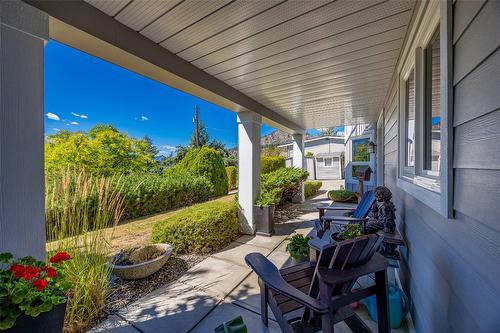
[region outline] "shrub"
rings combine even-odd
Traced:
[[[200,148],[192,149],[186,153],[185,157],[174,167],[172,171],[169,171],[169,174],[184,171],[191,173],[193,175],[206,177],[212,183],[215,195],[225,195],[228,191],[228,181],[223,159],[219,152],[214,149],[205,146]]]
[[[301,183],[307,178],[308,172],[299,168],[281,168],[277,170],[261,176],[261,193],[268,193],[279,188],[279,198],[278,203],[281,203],[285,201],[289,201],[299,192]]]
[[[261,156],[260,165],[261,174],[266,174],[272,172],[281,168],[285,168],[286,166],[286,160],[284,157],[280,156]]]
[[[225,167],[228,181],[228,190],[232,190],[232,189],[236,188],[237,184],[237,168],[234,166],[227,166]]]
[[[210,253],[221,248],[235,239],[239,236],[238,219],[238,207],[236,202],[232,201],[228,202],[213,201],[205,203],[194,205],[179,212],[163,221],[159,221],[153,226],[152,235],[152,242],[157,243],[168,243],[172,245],[174,253]]]
[[[318,181],[306,181],[304,184],[304,188],[305,196],[306,198],[311,196],[315,194],[321,187],[322,186],[322,182]]]
[[[351,191],[340,189],[342,190],[333,190],[328,192],[328,197],[333,201],[342,202],[346,202],[353,201],[353,202],[357,201],[357,197],[355,193]]]

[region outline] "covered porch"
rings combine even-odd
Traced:
[[[398,228],[408,245],[397,273],[412,302],[411,312],[417,332],[490,332],[495,330],[500,304],[500,286],[496,278],[500,270],[498,210],[500,169],[499,141],[500,34],[499,3],[493,0],[363,1],[119,1],[88,0],[83,1],[5,1],[0,4],[1,91],[0,170],[0,250],[43,258],[45,253],[43,159],[43,46],[48,39],[53,39],[238,113],[240,231],[248,236],[255,233],[253,206],[259,192],[260,125],[264,123],[289,133],[293,136],[293,166],[304,168],[304,134],[307,129],[371,123],[376,123],[376,153],[369,155],[377,167],[376,184],[388,186],[393,193],[397,211]],[[177,311],[187,311],[187,302],[212,302],[197,294],[187,295],[186,304]],[[282,243],[261,246],[270,255]],[[439,128],[439,149],[431,145]],[[226,265],[227,274],[235,273],[234,266]],[[295,201],[304,202],[303,191]],[[240,247],[248,246],[243,235]],[[219,318],[217,309],[209,315]],[[439,66],[430,66],[436,58]],[[191,320],[185,317],[179,325]]]

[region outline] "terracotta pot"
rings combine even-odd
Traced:
[[[13,327],[1,332],[10,333],[25,333],[29,332],[46,333],[63,333],[65,312],[66,308],[66,303],[64,303],[54,306],[52,310],[47,312],[42,313],[36,317],[33,317],[25,315],[24,314],[18,317]]]

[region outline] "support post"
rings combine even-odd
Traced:
[[[240,232],[247,234],[255,234],[254,218],[253,214],[254,204],[259,194],[260,186],[260,136],[261,116],[253,112],[247,111],[243,112],[239,112],[237,116],[238,130],[238,192],[239,214]]]
[[[43,260],[45,256],[44,187],[44,97],[43,93],[44,75],[44,45],[48,38],[48,16],[43,12],[20,1],[0,1],[0,185],[0,252],[11,252],[17,257],[29,255]]]
[[[304,141],[304,134],[300,133],[292,134],[293,138],[293,156],[292,163],[293,167],[304,169],[306,168],[305,164]],[[304,188],[303,183],[299,192],[292,200],[293,202],[300,203],[305,201]]]

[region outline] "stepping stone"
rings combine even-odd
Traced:
[[[124,320],[119,317],[115,315],[110,315],[106,320],[95,327],[88,331],[88,333],[98,333],[102,332],[113,333],[140,333],[140,331],[136,329]]]
[[[232,242],[231,244],[219,252],[210,257],[226,261],[243,267],[248,268],[244,259],[246,255],[250,253],[257,252],[262,254],[266,257],[272,250],[262,247],[245,244],[243,244],[236,242]]]
[[[237,239],[236,242],[244,244],[262,247],[272,250],[273,249],[284,240],[286,236],[282,235],[279,235],[270,237],[259,235],[252,236],[250,235],[244,235]]]
[[[124,309],[119,314],[128,321],[132,323],[143,333],[169,332],[182,333],[187,332],[219,303],[220,299],[202,291],[196,290],[192,286],[177,282],[169,286],[158,289]]]

